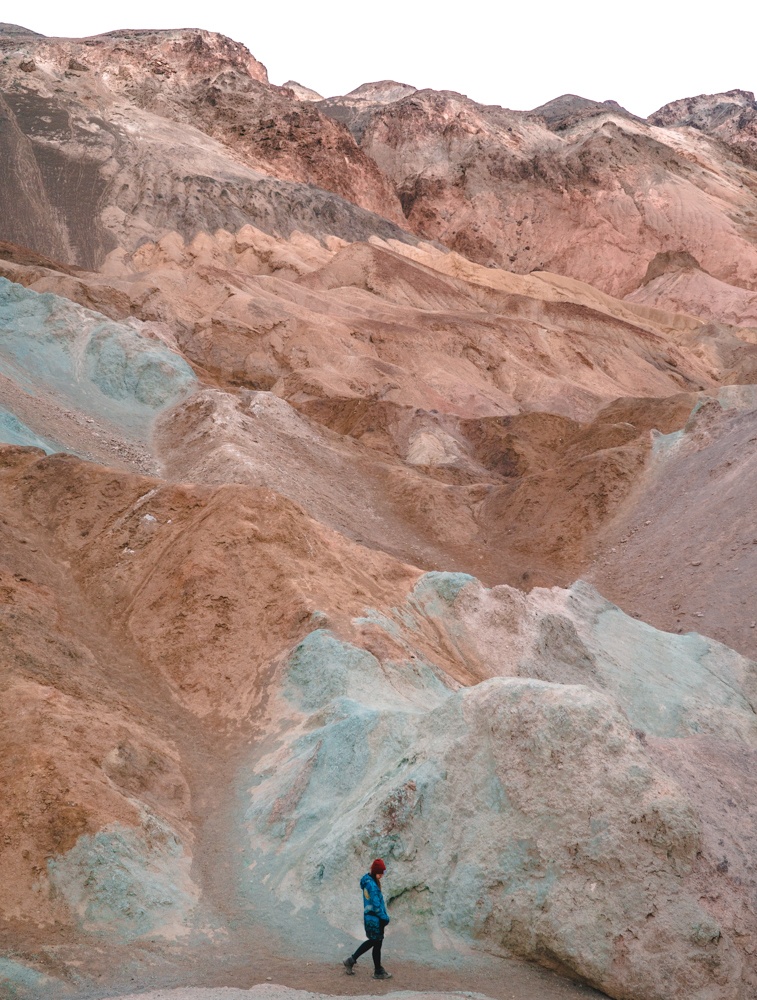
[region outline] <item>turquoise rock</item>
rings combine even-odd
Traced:
[[[144,828],[134,828],[114,823],[92,835],[82,835],[71,850],[48,861],[48,876],[53,889],[77,916],[83,929],[91,934],[127,942],[146,936],[178,937],[186,931],[199,895],[188,874],[191,862],[173,831],[154,817],[146,816]]]
[[[54,985],[61,985],[58,981],[33,969],[26,965],[11,959],[0,957],[0,996],[5,1000],[38,1000],[51,990]]]
[[[0,407],[0,443],[40,448],[49,454],[62,450],[58,445],[37,435],[12,413]]]
[[[38,293],[0,277],[0,372],[29,395],[52,398],[58,405],[139,438],[145,438],[156,415],[162,410],[180,400],[196,387],[198,381],[189,365],[160,341],[142,335],[138,321],[116,322],[51,293]],[[10,421],[0,422],[0,436],[18,432]]]
[[[240,834],[244,847],[244,894],[259,919],[281,932],[306,925],[302,946],[317,955],[328,942],[328,924],[338,933],[362,936],[354,888],[371,858],[380,855],[389,863],[384,888],[390,911],[392,947],[406,956],[436,962],[435,940],[558,963],[609,994],[629,1000],[678,1000],[693,981],[709,996],[723,1000],[717,982],[741,982],[740,960],[732,938],[687,886],[703,846],[701,822],[689,799],[647,751],[646,735],[670,740],[704,733],[750,747],[756,743],[757,668],[749,660],[701,635],[668,635],[625,615],[585,583],[524,594],[506,587],[488,589],[464,574],[423,575],[402,608],[367,612],[354,623],[372,635],[380,629],[409,655],[403,662],[386,661],[324,629],[313,632],[294,648],[284,671],[284,694],[299,714],[262,744],[240,789]],[[485,680],[454,692],[440,681],[440,670],[410,653],[421,637]]]

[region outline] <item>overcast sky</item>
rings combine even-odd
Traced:
[[[120,28],[199,27],[224,33],[245,44],[267,68],[273,84],[293,79],[327,96],[341,95],[370,80],[393,79],[416,86],[460,91],[475,100],[521,110],[530,109],[566,92],[598,100],[613,99],[642,117],[674,99],[736,88],[755,90],[757,63],[753,52],[757,5],[715,7],[700,16],[694,3],[677,0],[637,0],[627,3],[590,0],[495,2],[427,2],[423,0],[385,0],[374,3],[340,0],[272,0],[264,2],[171,2],[132,0],[122,3],[1,0],[0,19],[47,34],[77,37]]]

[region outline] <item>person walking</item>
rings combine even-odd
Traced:
[[[372,978],[380,980],[391,979],[392,975],[384,969],[381,963],[381,953],[385,928],[390,922],[380,885],[381,880],[386,870],[386,865],[380,858],[373,861],[369,872],[362,876],[360,883],[363,896],[364,916],[364,924],[367,940],[357,948],[355,952],[342,962],[348,975],[355,975],[354,967],[359,957],[372,948],[373,953],[374,973]]]

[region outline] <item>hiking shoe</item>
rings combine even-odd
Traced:
[[[380,980],[386,980],[392,978],[392,974],[385,970],[382,968],[375,971],[373,975],[373,979]]]
[[[350,956],[342,962],[348,975],[355,975],[354,968],[353,968],[356,963],[355,959]]]

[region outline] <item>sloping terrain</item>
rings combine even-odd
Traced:
[[[696,129],[742,149],[749,163],[748,153],[757,151],[757,106],[753,93],[741,90],[732,90],[721,94],[696,96],[675,101],[662,107],[649,118],[654,125],[665,127],[684,127]]]
[[[48,451],[84,449],[86,456],[149,469],[152,461],[149,452],[150,429],[158,413],[191,392],[197,382],[189,365],[159,340],[143,335],[139,324],[119,324],[52,294],[38,294],[0,277],[0,405],[16,419],[17,443],[42,446]]]
[[[366,195],[367,210],[309,183],[296,183],[303,177],[304,164],[284,165],[272,176],[257,169],[264,160],[223,144],[234,123],[205,132],[192,87],[202,88],[202,104],[211,98],[209,73],[232,103],[239,89],[250,91],[246,102],[276,102],[276,92],[264,86],[265,71],[242,46],[206,31],[180,32],[115,32],[98,40],[48,40],[30,34],[0,33],[0,112],[4,125],[0,156],[4,210],[0,237],[76,265],[99,266],[107,252],[118,246],[134,248],[146,237],[177,228],[187,237],[220,227],[235,229],[251,221],[269,231],[322,231],[324,218],[331,233],[353,239],[374,235],[403,235],[397,225],[371,214],[377,207],[391,214],[383,200],[388,185],[342,129],[331,143],[342,173],[347,145],[368,176],[361,186],[380,190]],[[345,193],[357,195],[351,184]]]
[[[150,433],[156,461],[168,479],[210,483],[237,482],[276,489],[331,528],[425,568],[462,569],[492,582],[568,583],[586,562],[593,536],[628,493],[649,454],[651,427],[667,432],[683,426],[700,390],[717,385],[724,373],[709,359],[703,364],[696,338],[699,321],[619,302],[588,287],[545,273],[527,278],[482,268],[428,247],[402,253],[403,245],[358,244],[328,249],[303,236],[278,241],[248,227],[239,234],[197,238],[188,247],[177,235],[143,247],[128,258],[115,254],[103,275],[72,274],[10,260],[0,263],[0,271],[29,287],[25,300],[43,299],[68,316],[65,296],[105,312],[153,345],[153,350],[180,349],[215,388],[186,383],[185,402],[163,410]],[[78,443],[81,454],[103,458],[100,410],[78,417],[78,426],[98,434]],[[51,424],[25,408],[19,416],[40,439],[51,434]],[[612,401],[626,395],[659,400],[617,407]],[[752,364],[756,347],[742,340],[743,366]],[[55,385],[36,395],[55,396]],[[554,530],[543,532],[545,517]]]
[[[740,156],[696,129],[667,128],[641,120],[612,104],[603,105],[567,95],[528,114],[479,105],[453,92],[418,91],[389,103],[377,102],[350,122],[355,137],[396,185],[411,230],[439,241],[477,262],[507,267],[521,273],[543,268],[591,282],[611,294],[624,295],[638,286],[655,255],[671,251],[689,251],[713,276],[753,290],[757,278],[754,239],[755,198],[754,171]],[[339,114],[340,101],[333,99],[320,105],[327,114]]]
[[[270,980],[328,993],[366,991],[361,982],[334,978],[362,933],[357,881],[373,856],[387,859],[388,955],[401,987],[545,1000],[602,994],[622,1000],[751,1000],[755,993],[757,676],[753,456],[757,371],[757,171],[751,157],[753,97],[740,91],[674,103],[644,122],[619,107],[567,95],[529,113],[481,106],[460,96],[383,80],[327,100],[296,83],[277,88],[245,46],[207,31],[117,31],[87,39],[52,39],[0,24],[0,665],[0,822],[0,989],[16,1000],[95,998],[180,986],[178,998],[269,980],[248,995],[276,1000],[288,992]]]
[[[630,302],[645,303],[673,312],[693,314],[705,320],[727,325],[754,329],[757,325],[757,296],[755,292],[733,286],[704,273],[696,266],[673,266],[637,289],[625,299]]]
[[[589,591],[485,591],[469,576],[418,572],[342,540],[269,491],[238,487],[175,487],[57,456],[6,448],[3,487],[8,614],[19,655],[9,659],[3,706],[33,729],[16,726],[4,761],[15,770],[37,773],[44,792],[27,781],[5,805],[6,861],[18,892],[2,901],[10,940],[17,947],[27,922],[43,920],[70,951],[72,932],[112,940],[118,955],[157,939],[203,943],[232,902],[240,916],[286,935],[299,907],[317,905],[332,924],[350,890],[351,855],[360,856],[362,839],[392,860],[391,911],[413,954],[426,954],[435,924],[457,938],[553,964],[617,995],[646,996],[651,984],[649,955],[663,936],[670,958],[653,971],[662,996],[676,997],[694,975],[708,988],[722,980],[722,996],[746,996],[753,985],[742,943],[750,938],[748,845],[735,832],[730,864],[746,866],[715,909],[701,909],[700,886],[719,886],[718,821],[711,833],[696,796],[669,779],[646,743],[664,758],[670,741],[714,738],[724,754],[755,745],[755,665],[714,642],[671,637],[631,620]],[[231,783],[216,799],[216,819],[197,826],[197,745],[215,734],[217,766],[233,766]],[[351,917],[330,932],[323,921],[301,941],[303,951],[320,951],[336,933],[357,932]],[[579,938],[569,904],[588,879],[604,888],[581,902],[585,937]],[[478,816],[460,842],[434,814]],[[514,852],[499,912],[494,902],[502,852]],[[34,649],[41,639],[77,666],[73,673]],[[732,768],[733,796],[750,801],[749,777]],[[425,871],[443,851],[452,852],[441,866],[450,885]],[[573,825],[551,834],[554,815],[573,815]],[[585,827],[597,840],[575,852]],[[651,911],[657,916],[650,938],[641,933]],[[508,727],[489,747],[482,733]],[[36,895],[42,910],[30,911],[25,900]],[[462,776],[476,774],[480,793]],[[491,840],[493,818],[503,842]],[[75,619],[73,604],[90,609]]]
[[[248,221],[269,232],[325,232],[351,240],[402,235],[402,230],[439,241],[479,263],[501,265],[520,273],[544,268],[588,281],[617,296],[634,290],[657,254],[688,252],[714,277],[753,290],[756,278],[754,163],[750,160],[753,95],[738,91],[666,106],[645,122],[612,102],[601,104],[568,94],[528,113],[482,106],[451,92],[422,91],[389,81],[366,85],[343,98],[300,100],[293,89],[269,86],[265,69],[243,46],[206,31],[117,31],[91,39],[49,39],[11,27],[0,32],[0,89],[5,122],[2,152],[8,206],[0,236],[72,263],[96,266],[113,246],[136,247],[144,236],[176,229],[189,240],[199,231],[235,230]]]
[[[658,626],[674,632],[702,631],[757,659],[757,616],[750,587],[757,561],[757,535],[754,518],[755,443],[757,439],[754,392],[723,391],[722,404],[715,398],[696,411],[683,431],[659,440],[657,455],[634,502],[603,539],[601,554],[591,576],[601,591],[633,613]]]

